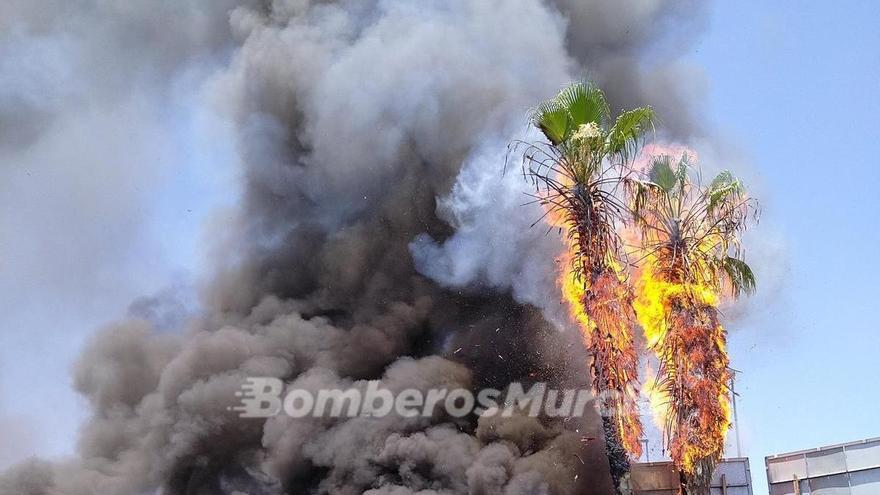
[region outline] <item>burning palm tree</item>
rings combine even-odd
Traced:
[[[593,388],[602,399],[607,450],[615,483],[629,470],[628,453],[636,457],[641,454],[641,424],[636,406],[638,374],[638,358],[633,337],[635,322],[632,290],[625,276],[622,244],[615,227],[628,210],[617,196],[625,166],[636,153],[642,137],[653,125],[653,111],[649,106],[623,112],[613,121],[603,92],[592,84],[576,83],[562,90],[556,97],[541,104],[533,113],[532,122],[549,139],[549,144],[526,144],[523,172],[536,186],[535,200],[543,205],[550,224],[566,234],[567,249],[560,260],[565,264],[559,282],[574,319],[578,322],[586,347],[592,356]]]
[[[628,180],[634,216],[642,236],[640,266],[642,271],[635,308],[648,342],[659,362],[656,380],[646,387],[662,410],[668,451],[680,473],[688,493],[707,494],[713,470],[723,453],[725,435],[730,426],[728,384],[731,378],[726,350],[726,333],[719,320],[718,302],[725,292],[735,297],[755,289],[755,276],[744,261],[739,238],[750,219],[758,214],[755,201],[747,197],[741,182],[728,172],[719,173],[707,187],[702,187],[699,178],[692,180],[686,155],[675,166],[669,156],[655,158],[646,180]]]

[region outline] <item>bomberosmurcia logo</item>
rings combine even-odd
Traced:
[[[366,387],[359,388],[310,390],[293,388],[286,391],[282,380],[272,377],[251,377],[246,380],[241,389],[235,395],[240,398],[240,405],[228,408],[244,418],[266,418],[284,414],[294,418],[311,417],[381,417],[395,415],[406,418],[432,416],[439,407],[452,417],[462,417],[472,414],[483,416],[525,414],[529,416],[568,417],[581,416],[596,397],[590,389],[554,389],[541,382],[531,384],[527,387],[518,382],[511,383],[505,391],[488,388],[474,392],[466,388],[406,389],[394,392],[381,386],[380,381],[369,381]]]

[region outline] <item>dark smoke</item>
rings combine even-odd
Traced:
[[[615,108],[646,103],[675,106],[673,136],[692,134],[684,95],[676,92],[673,58],[684,39],[677,22],[702,10],[690,1],[617,2],[464,1],[193,1],[183,2],[64,2],[38,9],[23,1],[4,5],[0,19],[11,18],[29,30],[70,36],[87,56],[81,68],[70,68],[78,78],[106,65],[121,67],[102,83],[107,105],[124,96],[127,76],[145,66],[152,85],[207,59],[224,61],[204,83],[203,94],[236,123],[237,146],[243,166],[242,202],[235,218],[211,231],[216,274],[203,290],[203,312],[173,332],[154,327],[179,322],[184,310],[144,298],[132,306],[133,317],[97,332],[73,370],[76,389],[90,402],[92,417],[82,429],[76,458],[50,463],[33,459],[0,475],[0,494],[251,494],[316,493],[373,495],[599,493],[607,489],[607,460],[588,445],[602,431],[597,417],[577,426],[521,416],[480,421],[447,417],[243,420],[227,410],[245,376],[276,376],[295,389],[362,387],[376,378],[391,390],[453,386],[502,388],[514,380],[547,380],[563,386],[583,385],[586,358],[574,335],[561,331],[552,291],[554,239],[527,227],[537,211],[521,208],[517,179],[501,173],[505,143],[524,132],[527,109],[585,71],[608,88]],[[0,123],[13,113],[27,118],[10,142],[36,140],[57,109],[23,97],[0,100]],[[506,217],[487,220],[487,213],[501,211]],[[664,50],[650,51],[664,39]]]

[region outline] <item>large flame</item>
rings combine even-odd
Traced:
[[[720,294],[708,285],[674,281],[666,274],[657,272],[651,256],[644,261],[637,286],[637,295],[634,305],[639,321],[644,330],[648,346],[658,359],[665,381],[659,383],[656,378],[649,376],[643,389],[653,410],[655,421],[666,434],[667,449],[675,464],[691,479],[707,481],[715,464],[723,454],[725,438],[730,426],[730,399],[727,388],[730,378],[725,331],[719,321],[718,308]]]
[[[730,427],[729,360],[726,350],[726,333],[720,322],[718,307],[725,288],[718,261],[718,250],[728,247],[730,231],[712,228],[714,219],[698,216],[708,210],[697,202],[709,200],[703,191],[688,183],[684,176],[675,209],[668,196],[670,188],[655,196],[637,196],[659,214],[636,213],[642,239],[634,241],[628,259],[637,260],[635,291],[627,277],[631,267],[618,261],[617,252],[607,242],[608,228],[617,229],[617,241],[636,236],[636,230],[604,220],[603,199],[585,194],[583,185],[571,185],[572,178],[564,176],[551,185],[566,192],[546,202],[548,222],[564,233],[564,250],[559,257],[558,282],[572,320],[576,323],[592,359],[593,386],[603,407],[606,434],[618,435],[616,439],[606,438],[608,448],[624,448],[631,456],[640,457],[642,427],[637,406],[638,358],[632,330],[641,324],[648,349],[657,359],[658,369],[647,378],[643,388],[649,400],[656,423],[665,434],[665,447],[688,487],[688,492],[706,493],[715,466],[723,454],[726,435]],[[676,148],[653,146],[636,158],[631,169],[644,172],[651,161],[647,155],[680,151]],[[682,207],[694,208],[683,213]]]
[[[631,456],[638,458],[642,453],[641,442],[642,427],[637,405],[638,392],[634,387],[638,380],[638,358],[633,338],[635,315],[631,308],[633,297],[620,266],[609,257],[606,270],[598,276],[588,276],[588,270],[577,269],[579,244],[578,236],[564,236],[565,248],[558,258],[559,268],[558,283],[571,318],[580,332],[584,343],[592,357],[593,388],[600,395],[603,415],[614,423],[622,445]],[[573,218],[552,209],[548,214],[548,221],[563,232],[571,232],[575,226]]]
[[[718,306],[722,298],[722,287],[708,282],[714,279],[711,266],[690,266],[691,277],[686,277],[676,268],[681,256],[673,250],[658,250],[648,253],[635,251],[632,258],[639,260],[634,309],[644,333],[647,347],[657,357],[659,370],[647,370],[642,390],[648,399],[655,423],[665,434],[666,447],[675,464],[690,479],[707,486],[714,464],[723,455],[725,439],[730,426],[729,359],[726,349],[726,333],[719,319]],[[696,159],[696,153],[686,147],[655,144],[645,147],[633,167],[645,171],[654,156],[688,156]],[[710,235],[693,249],[708,253],[718,245],[719,239]],[[649,232],[649,240],[661,240]]]

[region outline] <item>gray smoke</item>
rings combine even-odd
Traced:
[[[173,290],[132,304],[131,318],[105,327],[90,340],[74,369],[74,387],[90,402],[91,418],[82,428],[76,458],[49,463],[33,459],[0,475],[0,494],[133,494],[137,493],[528,494],[604,493],[608,484],[603,451],[583,446],[601,430],[597,417],[575,426],[537,418],[455,419],[439,413],[429,418],[322,418],[246,420],[227,410],[247,376],[275,376],[297,389],[363,387],[372,379],[393,390],[447,386],[503,388],[512,381],[546,380],[562,386],[584,385],[584,356],[575,336],[562,330],[552,293],[556,239],[528,225],[539,216],[535,208],[521,208],[523,186],[513,171],[502,174],[507,141],[525,135],[527,109],[585,71],[608,88],[615,108],[642,103],[680,105],[671,134],[684,137],[692,132],[683,95],[670,85],[678,70],[672,59],[694,29],[682,34],[677,20],[702,10],[688,1],[546,3],[536,0],[495,2],[315,1],[62,2],[36,8],[32,2],[9,2],[0,7],[2,27],[19,36],[67,40],[77,57],[42,58],[32,79],[0,97],[0,130],[20,114],[15,136],[0,142],[4,150],[39,142],[70,98],[39,98],[39,84],[63,75],[73,82],[69,91],[81,91],[110,109],[128,108],[132,83],[149,86],[147,108],[171,94],[182,73],[209,74],[198,81],[200,94],[235,124],[235,145],[242,168],[242,200],[234,215],[211,226],[207,237],[215,273],[202,289],[202,313],[181,323],[186,311],[166,300]],[[26,59],[22,44],[11,43],[13,53]]]

